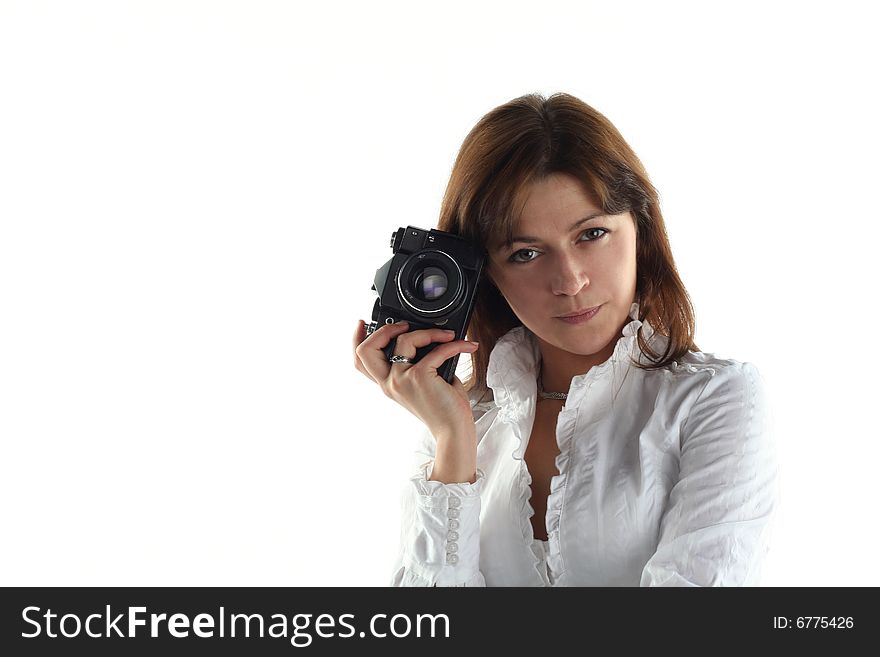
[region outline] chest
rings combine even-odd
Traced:
[[[547,401],[538,405],[534,422],[524,457],[531,479],[531,494],[530,503],[535,512],[531,520],[535,537],[542,540],[548,539],[545,524],[546,507],[552,477],[558,473],[555,460],[559,452],[556,436],[556,421],[563,402]]]
[[[549,479],[557,473],[555,462],[556,457],[559,453],[556,437],[556,426],[555,417],[536,418],[524,456],[533,484],[546,481],[549,486]]]

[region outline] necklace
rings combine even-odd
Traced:
[[[537,382],[538,386],[538,394],[543,399],[556,399],[567,400],[567,393],[561,392],[545,392],[543,386],[542,378],[543,368],[543,359],[540,366],[539,373]]]

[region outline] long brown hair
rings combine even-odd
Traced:
[[[556,93],[546,98],[538,94],[528,94],[509,101],[485,114],[467,135],[459,151],[441,205],[438,229],[462,236],[484,248],[511,238],[522,211],[528,186],[554,173],[566,173],[579,180],[607,214],[633,213],[637,234],[637,289],[640,321],[648,321],[657,333],[668,338],[664,354],[654,353],[639,330],[639,346],[654,364],[633,364],[642,369],[661,369],[690,350],[700,351],[693,341],[695,324],[693,307],[675,265],[659,204],[658,194],[639,159],[611,122],[594,108],[567,93]],[[490,351],[500,337],[521,323],[493,283],[485,274],[481,279],[467,337],[482,344],[472,356],[473,370],[463,383],[466,390],[486,391],[486,377]]]

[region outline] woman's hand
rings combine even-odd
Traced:
[[[473,417],[468,396],[460,380],[455,376],[451,385],[436,371],[448,359],[460,353],[472,353],[478,348],[477,343],[461,340],[453,340],[454,332],[441,329],[425,329],[406,332],[409,326],[406,322],[384,325],[365,338],[366,326],[360,319],[353,338],[355,368],[380,386],[385,394],[420,419],[435,437],[467,434],[473,431]],[[417,348],[434,343],[440,343],[416,363],[390,363],[382,350],[397,336],[395,354],[413,359]]]

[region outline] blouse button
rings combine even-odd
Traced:
[[[459,538],[459,533],[453,530],[450,530],[447,535],[447,540],[450,541],[457,541]]]
[[[450,519],[448,523],[448,526],[450,530],[457,530],[459,527],[459,521],[454,519]]]
[[[447,554],[446,561],[451,564],[455,565],[458,561],[458,555],[454,554]]]
[[[452,518],[454,519],[459,517],[460,516],[460,512],[458,509],[454,508],[450,508],[447,512],[447,516],[448,518]]]
[[[458,547],[457,543],[453,541],[449,541],[447,544],[446,549],[447,553],[454,553],[458,551]]]
[[[456,508],[460,506],[461,502],[459,498],[450,496],[448,499],[448,506],[451,508]]]

